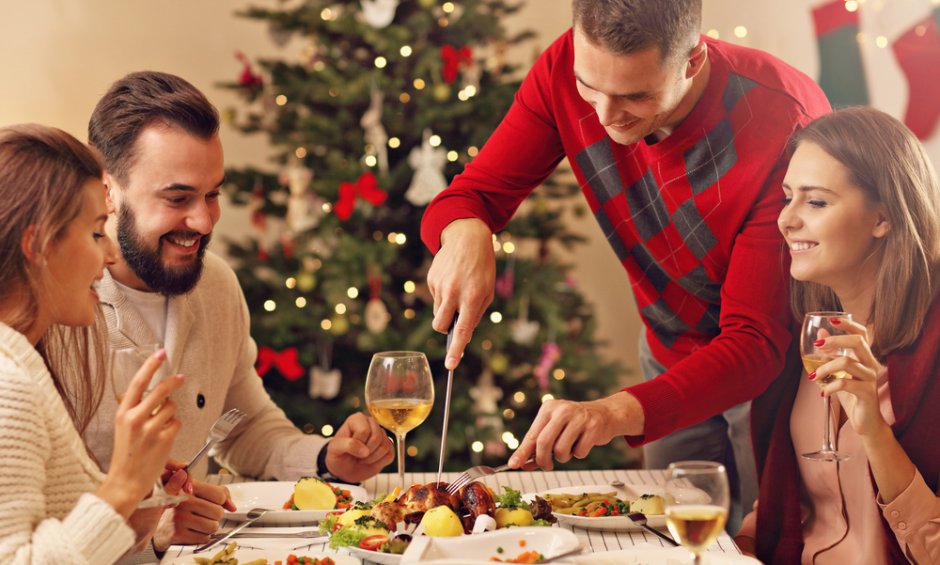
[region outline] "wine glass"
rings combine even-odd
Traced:
[[[845,331],[840,329],[838,324],[833,324],[832,320],[847,322],[853,320],[848,312],[823,311],[805,313],[802,327],[800,341],[800,349],[803,366],[807,374],[811,373],[823,364],[837,357],[848,355],[849,352],[841,348],[831,352],[825,352],[817,348],[815,344],[818,340],[833,335],[845,334]],[[849,456],[836,451],[831,442],[831,419],[830,396],[825,396],[824,401],[824,423],[823,442],[820,450],[815,452],[801,454],[803,458],[814,461],[835,462],[846,460]],[[816,381],[818,385],[822,386],[838,378],[845,378],[848,374],[844,371],[838,371]]]
[[[679,543],[693,554],[695,565],[702,564],[702,554],[708,546],[714,542],[723,529],[727,519],[729,504],[729,487],[725,467],[719,463],[708,461],[678,461],[670,464],[666,472],[665,495],[665,511],[668,529],[673,536]]]
[[[368,410],[380,425],[396,435],[397,447],[399,481],[404,489],[404,473],[405,439],[406,433],[421,424],[429,415],[434,399],[434,389],[432,376],[426,356],[422,353],[410,351],[377,352],[373,357],[368,371],[365,389],[365,400]]]
[[[130,347],[112,349],[110,353],[110,382],[116,399],[120,404],[126,391],[137,372],[150,356],[156,353],[162,346],[158,344],[143,344]],[[136,506],[141,509],[159,506],[168,506],[177,504],[189,498],[186,494],[171,495],[165,492],[160,477],[158,477],[151,495]],[[155,385],[170,375],[169,363],[166,359],[155,372],[147,386],[145,394],[150,392]]]

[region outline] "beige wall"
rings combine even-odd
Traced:
[[[233,11],[251,4],[278,5],[276,0],[45,0],[9,1],[0,2],[0,20],[5,24],[0,39],[0,67],[4,74],[0,84],[0,124],[35,121],[58,126],[84,139],[87,120],[94,104],[113,80],[132,70],[153,69],[168,71],[188,78],[222,108],[238,103],[231,94],[214,86],[216,82],[236,79],[241,69],[233,55],[239,49],[252,57],[285,55],[271,43],[264,25],[234,17]],[[819,0],[788,0],[784,2],[765,0],[705,0],[704,28],[719,30],[721,37],[771,51],[814,77],[817,70],[816,48],[809,8]],[[638,321],[627,278],[590,215],[570,222],[574,229],[590,237],[590,243],[570,258],[577,266],[576,281],[597,306],[599,327],[610,344],[604,351],[635,370]],[[907,94],[905,82],[888,49],[875,48],[873,38],[882,34],[891,39],[929,11],[932,0],[893,0],[889,3],[872,1],[864,13],[863,27],[870,39],[864,46],[874,104],[895,115],[902,115]],[[569,26],[571,0],[531,0],[508,25],[514,28],[528,27],[539,31],[538,47],[543,47]],[[244,137],[222,127],[228,163],[265,165],[268,152],[262,136]],[[226,235],[241,234],[247,224],[244,210],[228,208],[218,229]],[[534,47],[517,50],[512,57],[527,62],[533,59]],[[940,135],[925,143],[932,155],[940,155]],[[732,31],[736,25],[745,25],[750,33],[743,39],[734,39]]]

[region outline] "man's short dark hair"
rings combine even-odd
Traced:
[[[100,152],[104,160],[106,170],[121,182],[125,182],[136,157],[134,151],[136,140],[145,128],[155,123],[178,127],[190,134],[207,140],[219,131],[219,115],[217,110],[200,91],[184,79],[167,73],[144,71],[129,74],[113,84],[96,106],[89,121],[89,143]]]
[[[575,27],[582,32],[589,41],[614,53],[624,55],[634,53],[658,46],[663,62],[688,56],[690,49],[694,46],[700,32],[702,5],[701,0],[573,0],[573,19]]]

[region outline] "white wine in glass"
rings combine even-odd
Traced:
[[[407,433],[422,423],[430,413],[434,400],[434,389],[432,376],[426,356],[422,353],[410,351],[377,352],[373,357],[368,371],[365,390],[365,402],[370,413],[382,427],[396,435],[399,480],[401,487],[405,489],[404,476],[405,439]]]
[[[801,331],[800,350],[804,368],[809,375],[820,366],[840,356],[848,355],[847,351],[840,349],[830,352],[821,350],[815,345],[819,339],[823,339],[829,336],[845,334],[845,331],[839,328],[839,323],[833,324],[833,319],[842,322],[849,322],[853,319],[848,312],[829,311],[805,313]],[[837,452],[831,440],[831,407],[830,396],[825,396],[824,401],[824,419],[823,442],[819,451],[801,454],[803,458],[814,461],[835,462],[846,460],[850,456]],[[816,381],[818,385],[822,386],[840,378],[845,378],[849,375],[844,371],[838,371]]]
[[[665,489],[665,510],[667,525],[674,538],[694,555],[694,563],[698,565],[702,563],[702,554],[717,538],[724,528],[727,519],[729,503],[729,489],[726,471],[723,465],[708,461],[682,461],[669,464]]]
[[[134,377],[149,357],[156,353],[162,347],[158,344],[141,344],[133,347],[112,349],[110,353],[110,380],[112,389],[117,402],[121,402],[127,389]],[[158,476],[151,496],[138,503],[137,508],[149,508],[159,506],[166,506],[178,504],[188,498],[186,494],[171,495],[165,492],[162,482]],[[150,392],[155,385],[171,374],[168,360],[164,360],[149,382],[145,394]]]

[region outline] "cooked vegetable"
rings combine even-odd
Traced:
[[[498,508],[495,513],[494,517],[498,528],[502,528],[512,526],[530,526],[533,522],[533,517],[531,512],[526,508]]]
[[[639,512],[650,515],[659,514],[664,514],[664,501],[661,496],[652,494],[645,494],[633,501],[630,506],[630,511],[635,512]]]
[[[421,521],[426,535],[434,537],[449,537],[462,535],[464,531],[462,523],[457,515],[448,506],[437,506],[427,511]]]

